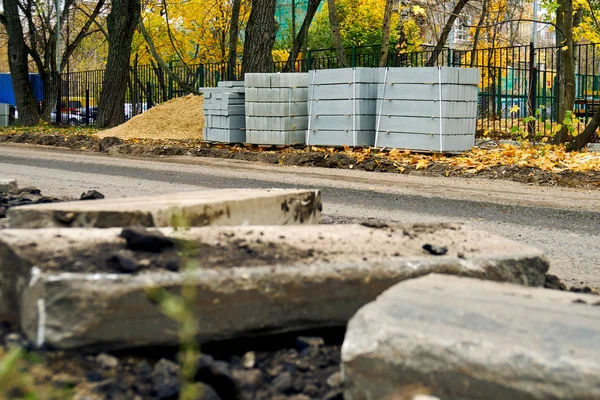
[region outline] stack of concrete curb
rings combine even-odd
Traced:
[[[245,142],[246,138],[245,131],[245,107],[244,82],[223,81],[219,83],[217,88],[205,88],[202,90],[204,94],[204,100],[203,109],[205,118],[204,139],[208,141],[212,141],[230,143],[238,143]]]
[[[309,126],[307,136],[307,144],[340,146],[344,145],[359,146],[374,146],[378,70],[374,68],[347,68],[345,69],[317,70],[309,72]]]
[[[308,73],[275,73],[271,74],[245,74],[246,109],[246,142],[254,144],[283,145],[304,144],[306,130],[308,126],[307,104],[308,98]]]
[[[430,68],[392,68],[380,70],[380,83],[378,90],[376,134],[375,146],[428,151],[457,152],[469,150],[474,145],[477,113],[477,98],[480,73],[478,69],[439,67]]]

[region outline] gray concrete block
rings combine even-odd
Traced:
[[[243,94],[245,90],[243,86],[241,87],[236,86],[232,87],[204,87],[199,90],[205,98],[210,98],[217,95],[224,93],[237,94]]]
[[[246,129],[246,142],[251,144],[268,145],[290,145],[305,144],[306,136],[306,130],[295,130],[291,131],[273,130],[258,130]]]
[[[277,103],[288,102],[308,102],[308,88],[246,88],[246,102],[257,102],[268,103],[273,102]]]
[[[439,84],[412,84],[394,83],[379,88],[377,98],[382,99],[415,100],[436,100],[440,99]],[[478,87],[473,85],[468,86],[466,85],[443,84],[441,99],[444,101],[461,101],[476,102],[478,94]]]
[[[375,126],[376,118],[374,114],[368,115],[317,115],[313,114],[310,118],[310,128],[320,130],[366,130],[375,131]]]
[[[250,74],[245,74],[245,85],[246,89],[251,88],[286,88],[290,87],[297,88],[304,88],[308,87],[308,73],[252,73]]]
[[[396,67],[388,69],[387,76],[384,68],[379,70],[379,81],[381,85],[384,81],[384,77],[386,83],[402,83],[409,84],[413,83],[420,84],[444,83],[467,85],[478,85],[480,80],[480,73],[478,69],[473,69],[453,67],[420,67],[416,68],[412,67]]]
[[[271,88],[271,74],[261,73],[246,73],[244,76],[244,83],[246,89],[251,88],[257,88],[261,87],[266,88]]]
[[[308,116],[308,104],[303,101],[301,102],[277,103],[264,103],[250,102],[246,103],[245,111],[247,116],[268,117],[276,117],[299,116]]]
[[[460,68],[459,75],[459,84],[470,84],[479,85],[481,82],[481,70],[477,68]]]
[[[377,104],[375,99],[368,99],[370,100],[360,99],[355,101],[351,100],[320,100],[316,99],[308,103],[308,107],[313,115],[350,115],[354,113],[361,115],[372,115],[376,114],[376,108]]]
[[[538,400],[553,399],[568,400],[600,398],[600,297],[541,288],[530,288],[517,285],[434,274],[402,282],[386,291],[373,302],[360,309],[350,321],[342,348],[342,367],[345,392],[343,398],[355,400],[390,399],[401,393],[405,394],[412,388],[424,388],[435,398],[470,400],[503,400],[507,399]]]
[[[307,137],[307,145],[338,146],[374,146],[375,130],[368,130],[364,131],[358,130],[355,132],[351,130],[317,130],[311,129],[310,133]]]
[[[299,130],[306,130],[308,127],[308,116],[280,117],[264,117],[246,116],[246,128],[250,130],[280,130],[284,131]]]
[[[237,106],[231,106],[227,109],[223,110],[224,109],[218,109],[210,110],[212,109],[203,110],[205,116],[210,115],[222,117],[243,117],[246,115],[244,111],[245,107],[241,105]]]
[[[209,115],[205,115],[205,126],[209,128],[220,128],[237,129],[241,129],[245,128],[245,115],[237,116],[229,116]]]
[[[359,67],[357,68],[349,68],[331,69],[315,70],[309,71],[308,79],[309,85],[333,85],[359,83],[373,84],[378,82],[378,68],[369,68]]]
[[[475,135],[476,127],[476,118],[442,118],[440,128],[440,118],[436,117],[431,118],[419,117],[387,116],[383,115],[378,118],[379,131],[388,132],[398,132],[416,134],[436,134],[441,133],[451,135]]]
[[[340,85],[315,85],[310,87],[309,91],[311,99],[328,100],[341,100],[364,99],[372,99],[377,97],[377,86],[369,84],[344,84]]]
[[[205,115],[231,116],[245,116],[245,105],[233,105],[228,107],[225,109],[214,107],[204,108],[203,110]]]
[[[380,131],[377,135],[377,139],[375,143],[375,147],[382,147],[433,152],[461,152],[470,150],[475,144],[475,139],[474,135],[452,135],[446,134],[442,135],[442,140],[440,144],[440,134],[419,134],[388,132]]]
[[[315,223],[320,222],[321,201],[319,192],[310,190],[262,190],[226,189],[179,193],[154,196],[147,196],[89,201],[78,201],[24,206],[10,208],[7,213],[8,223],[11,228],[76,227],[93,227],[104,228],[137,225],[153,227],[171,226],[176,215],[181,215],[190,226],[221,225],[268,225],[272,224]],[[298,217],[300,212],[304,215],[302,219]],[[306,206],[301,206],[300,202],[306,202]],[[285,207],[281,204],[290,205]]]
[[[222,81],[218,82],[218,87],[224,87],[228,88],[239,87],[244,87],[244,81]]]
[[[246,141],[245,129],[231,129],[209,128],[204,128],[204,140],[213,142],[230,143],[242,143]]]
[[[116,273],[77,255],[97,247],[118,249],[124,247],[123,239],[119,238],[120,229],[90,229],[0,230],[0,270],[3,275],[1,296],[12,301],[0,303],[17,313],[22,329],[35,346],[68,349],[102,347],[103,351],[144,346],[175,345],[179,342],[176,323],[166,317],[148,295],[148,289],[165,289],[177,294],[183,285],[193,285],[198,288],[195,300],[200,327],[199,342],[248,336],[260,332],[264,334],[331,326],[343,326],[358,309],[398,282],[433,272],[461,275],[539,286],[543,284],[548,264],[537,250],[485,233],[454,225],[392,226],[380,229],[349,225],[342,229],[332,225],[307,227],[209,227],[175,231],[162,228],[161,233],[184,241],[189,248],[202,248],[192,257],[200,267],[189,272],[173,272],[155,268],[132,274]],[[449,248],[445,256],[433,256],[422,249],[423,243],[435,243]],[[150,262],[158,261],[160,256],[143,253]],[[214,254],[232,258],[223,265]],[[76,259],[83,264],[75,268],[71,267]],[[52,266],[61,259],[62,269]]]
[[[376,102],[377,106],[376,114],[397,116],[416,117],[440,117],[440,102],[435,100],[391,100],[379,100]],[[476,102],[453,102],[443,101],[441,104],[441,117],[464,118],[476,118],[478,105]]]
[[[271,75],[271,88],[308,88],[308,73],[276,73]]]

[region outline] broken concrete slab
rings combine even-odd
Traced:
[[[162,253],[154,253],[126,250],[124,240],[119,237],[120,229],[76,229],[0,230],[0,302],[2,319],[18,319],[23,330],[34,343],[63,349],[102,346],[103,350],[156,345],[172,345],[178,342],[176,325],[162,314],[158,306],[148,299],[148,289],[159,288],[177,293],[186,284],[198,288],[196,301],[201,328],[199,339],[204,342],[263,333],[272,333],[328,326],[343,326],[358,309],[397,282],[434,272],[453,274],[538,286],[544,283],[548,264],[539,251],[511,241],[465,227],[441,224],[372,228],[358,225],[233,227],[208,227],[174,231],[168,228],[159,229],[167,236],[183,240],[192,260],[199,267],[187,273],[177,247]],[[138,272],[129,274],[119,273],[112,257],[116,253],[129,257],[128,263],[136,263]]]
[[[0,178],[0,193],[16,192],[18,188],[17,181],[13,179]]]
[[[8,212],[9,226],[15,228],[74,227],[91,227],[104,228],[137,225],[149,227],[165,227],[180,223],[191,226],[224,225],[266,225],[309,224],[320,223],[322,206],[320,192],[316,190],[292,190],[274,189],[264,190],[242,189],[224,189],[161,195],[100,200],[92,202],[69,202],[45,204],[11,208]]]
[[[388,399],[410,387],[425,387],[433,395],[443,399],[477,400],[482,399],[600,399],[600,297],[566,292],[434,274],[397,284],[360,310],[350,321],[342,349],[342,367],[345,384],[345,398],[351,400]]]

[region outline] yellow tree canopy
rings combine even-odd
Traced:
[[[226,0],[162,0],[147,7],[142,14],[144,24],[153,41],[158,52],[165,61],[182,61],[186,63],[205,63],[225,61],[227,57],[229,24],[231,19],[231,2]],[[148,64],[152,57],[149,53],[144,39],[140,33],[136,33],[133,41],[132,60],[137,53],[139,64]],[[240,29],[243,27],[250,11],[249,0],[242,0],[242,5],[240,13]]]

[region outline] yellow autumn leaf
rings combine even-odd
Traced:
[[[513,105],[509,110],[510,113],[516,113],[520,111],[520,107],[517,105]]]
[[[425,15],[425,9],[417,5],[414,5],[412,8],[412,12],[416,15]]]
[[[416,164],[416,169],[427,169],[430,163],[427,159],[420,159]]]

